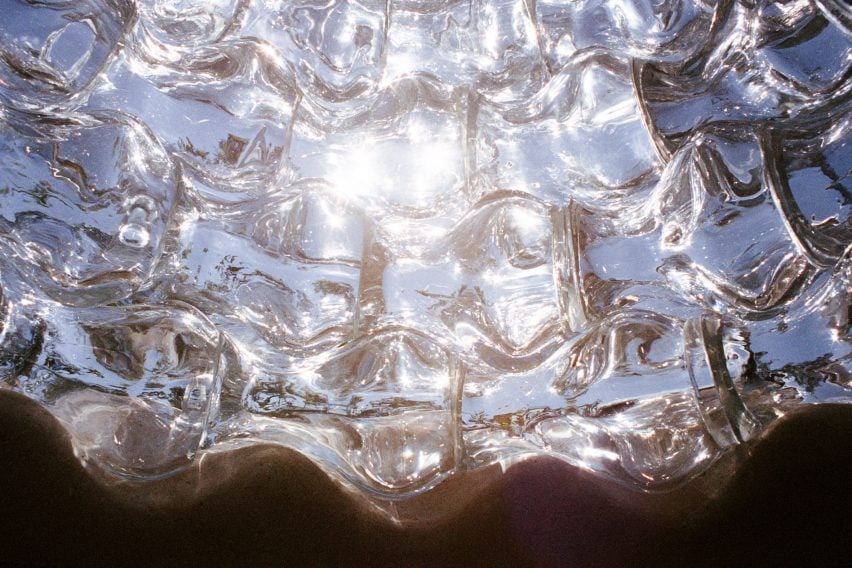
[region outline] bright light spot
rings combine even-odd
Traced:
[[[491,7],[481,9],[483,10],[482,20],[487,23],[482,37],[483,41],[483,46],[487,52],[492,58],[497,59],[501,56],[501,51],[499,43],[500,39],[500,28],[494,23],[499,21],[495,9]]]
[[[420,207],[427,206],[434,202],[438,196],[456,187],[462,170],[456,131],[443,125],[437,127],[417,116],[407,124],[399,137],[383,138],[363,138],[360,144],[349,144],[340,152],[328,158],[329,178],[335,195],[348,199],[380,199],[390,203]]]
[[[418,66],[418,60],[409,53],[401,52],[395,52],[388,55],[385,70],[385,79],[381,87],[386,87],[392,83],[394,79],[408,75],[416,71]]]
[[[328,228],[333,229],[341,229],[345,227],[345,222],[342,215],[337,211],[333,211],[331,208],[330,203],[325,202],[321,202],[318,204],[322,213],[323,221]]]
[[[430,139],[429,132],[426,126],[422,120],[413,120],[407,130],[407,135],[410,141],[415,144],[422,144],[426,142]]]
[[[298,372],[298,377],[302,383],[308,386],[313,386],[322,377],[313,369],[302,370],[303,371]]]
[[[418,470],[430,469],[436,466],[440,463],[440,454],[436,452],[419,452],[417,463]]]
[[[610,450],[586,446],[580,450],[581,457],[587,460],[605,460],[614,462],[619,461],[620,457],[617,453]]]
[[[258,46],[258,50],[260,54],[272,60],[276,60],[279,56],[276,48],[272,45],[268,43],[261,42]]]
[[[333,156],[330,160],[330,171],[329,180],[332,185],[332,189],[335,194],[344,198],[362,196],[376,191],[377,186],[381,180],[379,173],[381,165],[381,157],[373,150],[373,144],[368,143],[356,147],[341,156]]]
[[[432,380],[434,386],[441,389],[448,387],[450,383],[450,378],[448,374],[444,373],[433,376],[433,382]]]
[[[486,283],[490,285],[495,285],[500,282],[500,276],[499,272],[492,269],[487,269],[482,272],[482,280]]]
[[[541,215],[527,208],[519,207],[509,209],[508,218],[511,227],[517,231],[524,241],[533,241],[538,236],[542,235],[548,229],[546,219]]]
[[[453,161],[453,148],[446,143],[435,142],[433,143],[426,143],[421,146],[415,159],[413,177],[414,183],[411,189],[419,195],[428,195],[435,192],[436,186],[440,184],[443,169]]]

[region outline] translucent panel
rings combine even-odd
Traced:
[[[357,114],[337,127],[322,124],[329,118],[324,113],[312,114],[307,107],[297,115],[290,154],[290,163],[296,177],[302,179],[323,180],[331,192],[364,209],[373,216],[380,217],[390,212],[404,214],[408,217],[420,217],[449,209],[458,209],[464,205],[466,177],[463,149],[463,110],[458,108],[453,96],[444,92],[431,93],[412,80],[394,84],[382,92],[368,110]]]
[[[548,62],[553,70],[561,69],[576,52],[593,48],[604,48],[623,53],[629,56],[668,61],[683,60],[705,46],[712,28],[713,6],[709,3],[676,0],[661,2],[645,0],[622,0],[614,1],[586,0],[575,2],[545,0],[536,2],[536,11]]]
[[[749,1],[673,0],[394,0],[36,1],[2,3],[0,58],[0,384],[42,403],[65,424],[83,461],[126,478],[155,479],[189,466],[197,455],[260,443],[279,444],[304,454],[341,482],[379,501],[407,499],[461,472],[546,454],[624,484],[657,491],[688,481],[733,448],[758,440],[771,422],[805,404],[849,403],[852,386],[850,328],[850,170],[850,11],[836,0]]]
[[[477,117],[476,161],[482,184],[489,187],[523,191],[548,202],[564,204],[574,198],[598,207],[611,196],[614,203],[628,191],[617,191],[639,185],[653,177],[657,162],[653,143],[638,112],[634,91],[624,68],[618,62],[592,58],[578,61],[558,75],[536,96],[522,105],[505,110],[501,107],[483,106]]]
[[[5,103],[16,108],[37,112],[46,104],[68,103],[71,98],[85,97],[85,90],[98,75],[114,53],[120,49],[120,41],[129,29],[135,14],[134,6],[130,1],[86,0],[78,2],[29,2],[22,0],[4,0],[0,5],[0,11],[3,15],[0,25],[0,95]]]
[[[332,200],[321,201],[319,196],[297,196],[290,199],[271,201],[224,220],[199,218],[183,222],[176,242],[169,242],[169,255],[163,258],[162,270],[172,276],[163,280],[164,293],[195,303],[212,314],[213,320],[233,334],[237,340],[247,340],[247,349],[263,351],[269,349],[300,353],[305,349],[316,350],[351,337],[354,331],[359,287],[362,238],[356,231],[363,233],[363,220],[355,213],[342,208]],[[333,231],[318,232],[306,222],[314,220],[329,224],[338,223],[355,242],[336,239]],[[323,208],[335,207],[334,213]]]
[[[24,137],[0,122],[0,151],[7,166],[0,174],[0,185],[5,196],[0,206],[0,245],[47,294],[60,302],[73,305],[105,304],[127,296],[148,279],[176,200],[177,184],[171,161],[150,131],[142,124],[120,113],[104,112],[87,118],[86,123],[54,130],[50,139]]]
[[[281,176],[280,170],[287,153],[293,112],[298,100],[298,95],[285,71],[266,61],[258,46],[251,43],[233,43],[216,50],[197,50],[183,60],[180,72],[171,67],[158,67],[159,72],[147,77],[137,71],[142,62],[129,53],[119,59],[106,71],[104,88],[98,90],[89,101],[90,108],[117,107],[148,123],[168,149],[199,181],[198,187],[209,194],[209,198],[227,202],[263,192]],[[203,83],[198,83],[198,77],[206,77]]]
[[[90,459],[122,476],[148,478],[169,475],[190,464],[194,455],[205,439],[208,426],[216,417],[222,376],[227,365],[221,354],[221,338],[217,330],[198,313],[186,306],[176,305],[69,310],[46,303],[31,302],[23,310],[34,323],[27,334],[18,317],[13,332],[17,337],[17,353],[12,353],[12,360],[18,359],[14,369],[5,368],[4,378],[28,395],[44,402],[69,429],[83,458]]]
[[[388,34],[388,50],[385,74],[387,81],[415,73],[433,77],[449,85],[468,85],[496,100],[508,100],[530,95],[544,83],[546,72],[539,48],[534,24],[526,2],[522,0],[453,0],[442,2],[422,2],[392,1],[393,13]]]
[[[251,5],[244,17],[244,24],[238,33],[244,37],[258,37],[269,43],[277,53],[295,69],[301,88],[311,95],[334,101],[343,100],[362,94],[375,86],[381,75],[381,65],[384,59],[387,28],[387,0],[345,0],[341,2],[328,2],[313,0],[300,0],[296,2],[279,0]]]
[[[176,61],[184,49],[214,42],[238,24],[241,10],[241,0],[212,0],[201,3],[184,0],[156,0],[139,4],[139,22],[136,28],[136,35],[139,42],[136,47],[143,49],[147,57],[153,60]]]
[[[653,123],[663,137],[672,139],[667,144],[683,139],[689,131],[711,122],[749,122],[790,117],[805,121],[824,117],[828,107],[840,102],[849,88],[848,77],[852,36],[834,23],[815,5],[808,1],[785,2],[758,2],[753,5],[734,4],[722,30],[721,25],[714,30],[720,35],[718,48],[706,50],[688,65],[637,64],[637,78]],[[832,53],[829,57],[817,54]]]

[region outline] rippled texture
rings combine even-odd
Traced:
[[[276,442],[302,451],[338,477],[377,496],[402,497],[427,489],[455,472],[545,453],[627,483],[656,489],[687,480],[732,446],[754,438],[769,422],[803,403],[852,402],[849,317],[852,167],[852,11],[843,1],[429,0],[17,1],[0,1],[0,382],[43,403],[69,428],[80,457],[128,478],[155,479],[181,470],[200,454],[260,442]]]

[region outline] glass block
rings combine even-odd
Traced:
[[[452,94],[437,93],[441,98],[427,98],[431,94],[416,82],[403,81],[383,91],[371,108],[344,122],[341,126],[317,127],[315,123],[326,115],[312,116],[306,109],[297,115],[290,154],[290,163],[297,179],[322,180],[332,193],[363,209],[377,221],[390,214],[417,218],[450,212],[466,206],[466,176],[464,156],[464,115]],[[421,97],[426,100],[416,108],[412,104]],[[376,132],[372,125],[382,123],[381,132]]]
[[[595,209],[608,208],[607,203],[628,200],[635,196],[637,187],[652,181],[658,165],[654,144],[643,122],[630,81],[617,67],[613,68],[605,61],[591,61],[550,82],[546,88],[524,104],[507,109],[483,104],[476,119],[476,170],[479,176],[479,191],[484,192],[496,188],[522,191],[549,203],[564,205],[572,199],[595,205]]]
[[[633,57],[670,62],[683,60],[706,46],[710,38],[712,18],[715,12],[713,4],[679,0],[659,2],[646,0],[618,0],[614,1],[588,0],[567,3],[553,0],[536,1],[536,14],[550,68],[555,72],[570,64],[573,56],[592,49],[606,49]]]
[[[187,221],[176,234],[162,268],[172,275],[161,293],[193,303],[212,314],[213,319],[247,349],[258,354],[267,351],[300,354],[306,350],[315,352],[352,336],[355,328],[362,244],[356,233],[365,234],[365,222],[358,212],[343,206],[332,197],[308,192],[258,204],[225,218],[196,217]],[[345,238],[338,230],[349,229]],[[335,224],[339,229],[322,230]]]
[[[43,327],[40,339],[34,347],[28,372],[18,376],[19,387],[25,394],[47,405],[70,430],[77,452],[98,465],[124,477],[154,478],[170,474],[189,465],[200,445],[204,443],[209,423],[215,420],[222,374],[228,365],[221,355],[221,335],[201,314],[187,306],[173,304],[160,306],[132,306],[117,308],[90,308],[82,310],[52,308],[51,321]],[[42,311],[51,309],[49,305],[42,305]]]
[[[178,159],[184,171],[198,182],[194,185],[204,198],[217,202],[229,202],[270,192],[270,186],[288,178],[285,167],[293,114],[300,98],[290,74],[275,62],[256,43],[232,41],[194,50],[181,59],[178,66],[158,65],[151,71],[135,53],[126,52],[110,66],[88,103],[91,108],[118,107],[147,124],[173,156]]]
[[[0,174],[2,191],[6,196],[0,207],[0,244],[40,286],[52,298],[66,304],[84,306],[111,302],[127,296],[146,282],[156,258],[176,200],[177,184],[172,163],[164,150],[145,126],[119,113],[105,112],[90,116],[81,124],[53,130],[51,138],[27,138],[5,125],[0,134],[0,151],[7,166]]]
[[[278,1],[249,6],[239,33],[243,36],[257,38],[267,43],[295,70],[301,89],[310,96],[333,101],[348,100],[374,88],[381,77],[387,30],[387,0],[347,0],[332,3],[314,0]]]
[[[522,0],[459,0],[442,2],[392,2],[393,11],[388,33],[388,50],[385,74],[386,82],[405,76],[418,75],[433,77],[448,85],[471,84],[475,90],[493,100],[506,101],[528,96],[542,86],[546,77],[546,69],[539,49],[534,20],[529,11],[528,4]]]
[[[135,11],[132,3],[89,0],[77,2],[29,2],[22,0],[4,0],[0,5],[3,16],[0,22],[0,93],[5,103],[21,110],[39,112],[45,105],[70,103],[72,98],[85,97],[86,90],[120,46],[120,41],[132,25]]]

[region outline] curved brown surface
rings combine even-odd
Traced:
[[[306,458],[276,447],[256,447],[205,457],[200,465],[179,476],[142,486],[123,484],[108,487],[96,481],[77,463],[62,427],[45,411],[20,395],[0,392],[0,565],[82,566],[364,566],[757,566],[846,565],[852,552],[848,506],[852,460],[852,407],[822,407],[782,420],[762,441],[717,463],[711,470],[687,486],[659,494],[640,493],[602,480],[553,459],[534,459],[512,467],[504,474],[496,467],[456,477],[424,495],[398,506],[405,523],[393,522],[360,497],[341,488]]]

